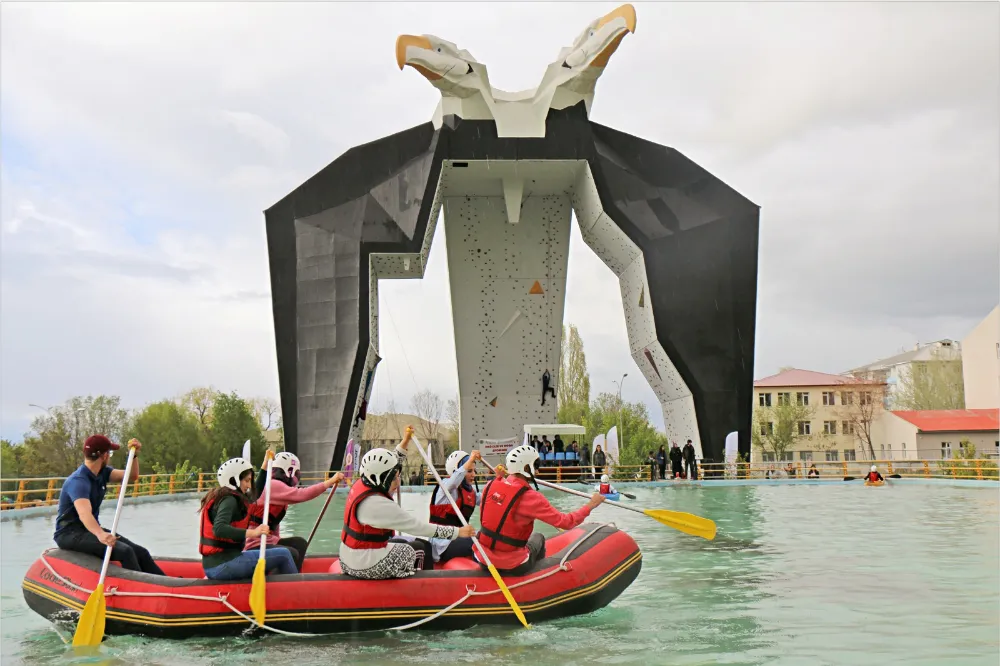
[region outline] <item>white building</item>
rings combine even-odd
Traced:
[[[996,306],[984,320],[971,331],[961,343],[963,358],[963,375],[966,409],[995,409],[1000,407],[1000,306]]]
[[[979,457],[996,457],[1000,452],[1000,409],[966,409],[959,410],[886,411],[881,414],[873,429],[873,441],[876,457],[883,460],[927,460],[948,459],[958,452],[962,441],[968,441],[975,446]]]
[[[910,374],[913,364],[935,361],[961,361],[963,357],[963,344],[949,339],[944,339],[934,342],[915,345],[913,349],[846,371],[842,375],[868,378],[886,383],[886,409],[892,409],[894,393]]]

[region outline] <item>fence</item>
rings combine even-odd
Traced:
[[[902,478],[1000,480],[997,462],[983,459],[969,460],[953,459],[948,460],[881,461],[791,462],[792,473],[777,463],[738,463],[731,465],[720,463],[703,463],[698,466],[699,479],[708,482],[721,479],[752,479],[785,478],[792,480],[807,480],[810,467],[814,466],[819,479],[838,480],[848,476],[863,477],[874,463],[883,475],[900,474]],[[542,466],[537,471],[537,478],[558,483],[592,482],[602,473],[608,473],[615,482],[640,482],[659,481],[658,469],[650,465],[619,465],[603,470],[587,466]],[[0,479],[1,494],[0,510],[57,504],[64,477],[44,478]],[[186,474],[147,474],[130,483],[128,494],[134,497],[193,492],[206,492],[216,484],[216,474],[191,472]],[[302,472],[301,480],[305,485],[328,479],[334,472]],[[487,471],[479,471],[476,479],[482,485],[493,476]],[[109,484],[107,497],[117,497],[120,484]],[[434,485],[434,477],[424,469],[422,485]],[[441,467],[438,472],[443,476],[445,471]]]

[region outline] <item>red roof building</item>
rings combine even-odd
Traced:
[[[1000,409],[966,409],[954,410],[892,411],[883,413],[873,428],[873,438],[877,457],[890,460],[907,460],[918,459],[929,460],[950,458],[958,452],[963,442],[967,442],[975,446],[978,458],[995,457],[1000,455]]]
[[[964,410],[931,410],[909,411],[893,411],[894,415],[916,426],[919,432],[929,433],[948,432],[995,432],[1000,431],[1000,409],[966,409]]]

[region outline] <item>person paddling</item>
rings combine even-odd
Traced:
[[[870,472],[866,475],[865,480],[871,483],[881,482],[885,480],[884,479],[877,469],[877,466],[873,464],[870,469]]]
[[[610,477],[606,474],[601,476],[598,492],[603,496],[614,494],[618,492],[610,483]]]
[[[279,546],[287,548],[291,553],[298,571],[302,570],[306,550],[308,545],[306,539],[296,536],[280,538],[280,523],[285,516],[289,505],[309,501],[321,495],[328,489],[344,480],[344,475],[339,472],[330,478],[303,488],[299,487],[301,464],[296,455],[289,452],[280,452],[275,455],[272,464],[272,475],[268,525],[270,530],[267,539],[268,547]],[[258,475],[255,487],[257,499],[249,508],[249,524],[252,529],[262,524],[266,478],[265,472]],[[245,543],[244,550],[249,551],[260,547],[260,536],[248,538]],[[262,470],[266,471],[266,460]]]
[[[359,469],[359,478],[352,486],[346,501],[339,553],[341,569],[345,574],[364,579],[386,579],[407,577],[414,574],[417,568],[428,569],[433,567],[430,544],[421,540],[410,541],[411,537],[393,537],[394,530],[417,536],[451,541],[459,537],[471,537],[474,532],[470,525],[460,528],[449,525],[437,525],[419,520],[398,505],[392,498],[400,483],[399,477],[411,435],[409,429],[400,444],[392,451],[382,448],[372,449],[362,458]]]
[[[218,469],[217,476],[219,487],[211,490],[202,498],[200,509],[200,532],[199,551],[206,577],[215,580],[235,580],[250,579],[260,556],[259,551],[243,551],[246,540],[269,534],[270,530],[266,524],[250,527],[250,512],[251,500],[248,496],[252,486],[253,468],[250,462],[242,458],[226,460]],[[265,557],[266,573],[293,574],[298,572],[290,551],[283,547],[266,548]]]
[[[540,533],[533,533],[534,520],[539,520],[559,529],[570,529],[580,524],[605,498],[599,493],[594,493],[587,504],[571,513],[565,514],[554,508],[541,492],[529,486],[529,481],[534,482],[534,471],[539,459],[538,452],[529,446],[518,446],[507,453],[505,461],[508,474],[503,478],[503,470],[497,466],[498,476],[484,488],[480,505],[481,529],[475,537],[487,551],[488,556],[498,571],[518,576],[528,571],[545,553],[545,536]],[[478,551],[474,555],[479,562]]]
[[[101,526],[98,520],[100,508],[105,497],[108,483],[122,483],[125,473],[108,465],[113,452],[120,449],[120,445],[112,442],[105,435],[95,434],[85,440],[83,450],[85,459],[82,465],[65,479],[59,498],[58,512],[55,524],[54,541],[60,549],[79,552],[104,558],[107,546],[112,546],[111,559],[120,563],[124,569],[159,575],[165,575],[145,548],[120,535],[114,535]],[[138,458],[142,445],[137,439],[131,439],[128,445],[136,449],[129,482],[134,482],[139,476]]]
[[[460,528],[462,524],[448,500],[448,494],[454,498],[466,522],[470,522],[481,497],[475,478],[476,474],[475,467],[477,462],[483,458],[477,449],[467,453],[460,450],[451,453],[446,460],[445,469],[449,476],[444,481],[444,487],[435,486],[431,497],[430,522],[437,525],[449,525]],[[472,557],[473,546],[471,537],[460,537],[453,540],[431,539],[432,554],[434,562],[445,562],[456,557]]]

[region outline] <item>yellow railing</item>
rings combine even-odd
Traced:
[[[904,461],[888,460],[866,461],[796,461],[791,463],[794,474],[787,473],[788,463],[737,463],[731,467],[720,463],[703,463],[698,465],[699,479],[709,481],[728,478],[747,479],[761,479],[772,478],[799,480],[808,479],[809,468],[814,465],[821,479],[842,479],[848,476],[859,478],[866,474],[872,464],[876,464],[883,475],[899,474],[904,478],[1000,480],[997,461],[988,459],[960,460],[920,460]],[[4,510],[57,504],[64,477],[47,477],[42,478],[0,479],[1,496],[0,509]],[[216,474],[204,472],[183,474],[146,474],[131,483],[127,493],[133,497],[209,491],[216,483]],[[603,473],[609,473],[615,482],[659,480],[659,470],[649,465],[618,466],[604,469],[580,466],[542,467],[538,470],[538,478],[558,483],[589,481]],[[305,485],[328,479],[334,472],[302,472],[301,480]],[[481,470],[476,476],[481,486],[493,476]],[[109,484],[107,497],[117,497],[119,484]],[[425,471],[422,481],[424,485],[434,485],[434,477]]]

